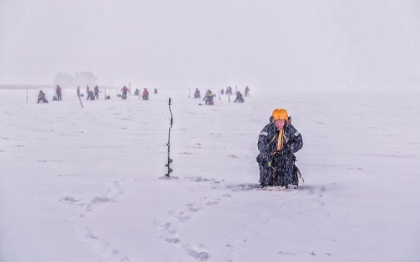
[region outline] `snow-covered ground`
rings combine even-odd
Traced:
[[[64,90],[62,102],[51,101],[52,90],[46,91],[50,104],[36,104],[37,90],[29,90],[29,103],[26,103],[26,90],[1,90],[0,133],[0,262],[182,261],[420,261],[420,179],[419,92],[370,92],[352,91],[296,92],[281,90],[275,93],[252,92],[243,104],[228,103],[227,96],[216,97],[215,106],[199,106],[200,101],[188,98],[188,89],[162,90],[157,95],[151,94],[148,102],[131,96],[125,101],[116,98],[115,91],[108,90],[112,100],[104,101],[102,92],[100,101],[84,101],[82,110],[74,90]],[[303,134],[304,146],[297,154],[298,164],[305,180],[297,191],[264,191],[257,188],[259,175],[256,161],[258,134],[267,122],[272,111],[276,107],[285,107],[293,117],[293,125]],[[157,179],[165,174],[169,121],[170,117],[167,102],[171,96],[174,119],[171,144],[175,180]]]

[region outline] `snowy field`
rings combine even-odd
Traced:
[[[53,90],[45,90],[50,104],[35,104],[38,91],[29,90],[29,103],[26,103],[26,90],[0,90],[0,261],[4,262],[181,261],[220,261],[224,262],[273,261],[420,261],[420,134],[419,92],[364,92],[356,91],[304,93],[280,90],[276,93],[257,93],[251,88],[251,96],[242,104],[229,103],[227,96],[216,97],[214,106],[199,106],[200,101],[188,98],[188,89],[161,90],[147,102],[130,95],[126,101],[117,98],[115,90],[107,90],[112,99],[104,102],[102,93],[99,101],[83,101],[84,109],[80,107],[75,90],[64,90],[62,102],[51,101]],[[283,191],[263,191],[258,188],[257,141],[260,130],[267,124],[271,111],[277,107],[287,109],[292,116],[294,126],[303,134],[304,148],[297,153],[298,165],[305,180],[297,190]],[[172,97],[174,120],[171,144],[175,180],[157,179],[165,174],[169,120],[168,97]]]

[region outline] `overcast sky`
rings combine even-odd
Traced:
[[[167,0],[0,0],[0,84],[52,84],[55,74],[90,71],[99,77],[99,84],[120,86],[131,82],[133,86],[148,87],[186,87],[220,88],[228,85],[249,86],[256,88],[270,87],[329,88],[385,88],[416,87],[420,85],[420,0],[402,1],[333,0],[325,1],[305,0],[241,1]]]

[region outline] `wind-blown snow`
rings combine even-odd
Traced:
[[[253,94],[242,104],[228,103],[227,96],[216,97],[215,106],[199,106],[200,100],[188,99],[188,90],[174,90],[160,90],[158,95],[150,94],[150,101],[143,101],[131,96],[125,101],[116,98],[115,91],[107,90],[112,99],[104,102],[102,93],[99,101],[83,101],[84,109],[80,107],[75,90],[65,90],[62,103],[36,104],[37,91],[29,91],[29,104],[26,104],[26,90],[0,90],[2,109],[0,113],[0,262],[90,261],[380,261],[419,261],[420,225],[420,173],[420,138],[418,134],[420,111],[417,93],[370,93],[364,92],[294,93],[280,90],[275,93]],[[258,188],[257,143],[258,134],[267,122],[272,110],[277,107],[285,107],[293,117],[293,125],[303,134],[304,146],[296,155],[305,181],[296,191],[263,191]],[[169,120],[168,97],[172,97],[174,120],[171,142],[173,175],[180,179],[168,180],[157,179],[165,173]],[[44,90],[50,100],[53,90]]]

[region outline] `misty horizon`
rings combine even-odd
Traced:
[[[361,89],[416,88],[420,83],[420,3],[413,1],[396,2],[334,1],[315,2],[311,1],[265,1],[257,4],[251,1],[207,2],[185,1],[176,2],[164,1],[131,1],[117,2],[93,0],[88,2],[43,0],[35,2],[24,1],[1,1],[0,6],[0,85],[38,85],[53,84],[56,74],[76,74],[82,72],[90,72],[98,77],[98,85],[114,86],[131,85],[153,88],[175,87],[180,88],[224,88],[228,86],[249,86],[255,89],[273,88],[314,89]]]

